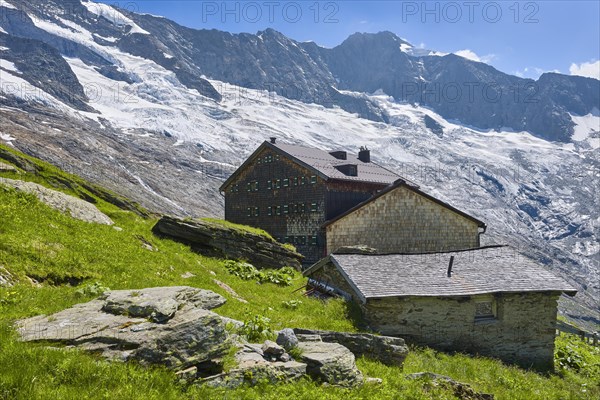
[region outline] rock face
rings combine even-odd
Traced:
[[[277,269],[287,266],[300,269],[302,256],[278,243],[271,238],[265,236],[244,231],[201,220],[194,220],[190,221],[166,216],[161,218],[153,228],[153,232],[191,245],[193,250],[203,254],[242,260],[246,260],[258,268],[272,268]]]
[[[99,353],[106,358],[116,360],[136,360],[144,364],[160,364],[176,370],[187,368],[222,356],[228,351],[230,345],[224,322],[220,316],[206,309],[216,307],[224,303],[225,299],[213,292],[189,287],[164,287],[138,290],[112,291],[106,293],[98,299],[78,305],[49,316],[38,316],[18,321],[17,327],[23,341],[42,341],[61,344]]]
[[[302,352],[300,357],[301,361],[307,364],[307,373],[312,377],[321,381],[340,386],[352,387],[362,384],[364,379],[361,372],[356,367],[354,354],[344,346],[336,343],[330,343],[315,341],[309,342],[299,342],[298,347]]]
[[[366,356],[377,360],[387,365],[394,366],[399,366],[403,365],[405,359],[408,354],[409,350],[405,343],[404,339],[395,337],[358,333],[359,334],[340,332],[301,329],[297,328],[293,331],[300,337],[304,337],[304,335],[319,335],[323,342],[337,343],[346,347],[356,356]]]
[[[36,183],[4,178],[0,178],[0,185],[7,186],[23,192],[34,194],[41,201],[51,207],[63,212],[67,212],[74,218],[85,221],[107,225],[113,225],[113,221],[107,216],[101,212],[92,204],[85,201],[63,193],[47,188]]]

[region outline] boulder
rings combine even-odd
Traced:
[[[165,236],[190,245],[194,251],[206,255],[247,261],[258,268],[267,268],[278,269],[288,266],[300,270],[303,256],[277,242],[270,237],[212,222],[201,220],[187,220],[163,216],[153,228],[153,232],[158,235]]]
[[[13,188],[19,191],[29,193],[35,195],[40,201],[53,208],[65,213],[69,213],[71,217],[84,221],[107,225],[113,225],[113,221],[107,216],[100,211],[92,204],[80,199],[55,190],[49,189],[36,183],[4,178],[0,178],[0,185]]]
[[[363,383],[363,378],[362,374],[356,367],[354,355],[345,347],[336,343],[329,343],[316,341],[306,342],[301,342],[297,345],[301,353],[299,359],[307,365],[306,372],[314,379],[333,385],[347,387],[352,387],[357,386]]]
[[[22,340],[30,342],[60,343],[67,346],[95,352],[108,359],[127,361],[135,360],[143,364],[160,364],[175,370],[184,370],[206,361],[219,358],[226,354],[230,347],[230,343],[223,319],[218,315],[206,309],[217,307],[226,301],[218,294],[205,290],[188,287],[165,287],[134,290],[109,291],[96,300],[77,305],[49,316],[39,316],[17,321],[16,325]]]
[[[321,339],[324,342],[341,344],[347,348],[357,357],[364,356],[377,360],[386,365],[395,366],[401,366],[409,352],[404,340],[396,337],[382,336],[372,334],[311,330],[295,328],[294,333],[299,337],[306,337],[306,335],[318,335]]]
[[[275,360],[279,360],[282,355],[285,354],[285,349],[276,343],[267,339],[262,346],[263,354],[265,358]]]
[[[278,332],[278,337],[277,335],[276,343],[283,347],[284,349],[288,351],[297,346],[298,342],[299,342],[293,330],[289,328],[286,328]]]

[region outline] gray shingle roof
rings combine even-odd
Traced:
[[[347,160],[341,160],[334,157],[326,151],[320,149],[281,143],[269,144],[277,148],[319,172],[328,178],[333,179],[391,184],[403,177],[373,162],[366,163],[359,160],[356,154],[347,153]],[[334,167],[347,164],[354,164],[358,166],[357,171],[357,176],[348,176]]]
[[[373,298],[413,296],[460,296],[493,293],[535,292],[556,291],[574,295],[577,291],[562,279],[549,272],[510,247],[494,247],[447,253],[375,255],[341,254],[330,255],[329,259],[355,289],[362,301]],[[327,262],[320,262],[304,273],[309,276]],[[451,278],[446,275],[451,255],[454,259]]]

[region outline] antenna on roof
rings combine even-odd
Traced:
[[[450,258],[447,272],[447,276],[450,277],[452,276],[452,269],[454,260],[454,256],[451,256]]]

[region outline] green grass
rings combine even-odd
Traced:
[[[383,379],[383,384],[366,386],[353,390],[322,386],[307,379],[294,384],[268,385],[226,391],[201,387],[186,387],[178,384],[173,373],[162,368],[145,368],[134,364],[110,363],[80,351],[47,349],[40,345],[19,343],[11,326],[16,319],[41,314],[49,314],[91,299],[104,288],[119,289],[136,289],[155,286],[186,285],[213,290],[229,300],[216,312],[240,320],[249,320],[259,316],[268,317],[272,330],[293,327],[357,331],[357,310],[341,300],[322,301],[302,296],[298,289],[307,282],[299,273],[294,273],[290,287],[245,280],[227,272],[225,261],[194,254],[186,245],[153,236],[151,229],[157,218],[143,218],[133,212],[125,211],[83,187],[85,182],[36,160],[31,159],[45,174],[23,174],[0,173],[4,176],[35,181],[50,187],[56,187],[47,179],[59,176],[66,184],[59,190],[82,197],[89,196],[122,230],[73,219],[40,203],[34,196],[0,188],[0,263],[20,282],[13,287],[0,289],[0,399],[96,399],[115,398],[138,399],[391,399],[453,399],[452,391],[429,382],[406,380],[404,373],[428,371],[442,374],[471,385],[477,390],[494,394],[499,399],[572,399],[600,397],[598,365],[600,358],[597,349],[564,337],[558,338],[557,347],[581,361],[579,368],[565,368],[553,375],[543,375],[504,365],[498,361],[461,355],[450,355],[427,349],[413,349],[406,361],[403,371],[396,367],[388,367],[372,360],[358,359],[358,365],[365,375]],[[242,303],[218,286],[213,279],[226,283],[249,303]],[[40,287],[31,286],[28,275],[42,282]],[[157,251],[144,249],[141,238],[150,243]],[[180,276],[188,271],[195,277],[185,279]]]
[[[250,233],[268,238],[269,239],[274,240],[272,236],[267,232],[259,228],[252,227],[238,224],[231,222],[219,219],[211,218],[202,218],[201,220],[217,226],[232,229],[239,232],[246,233]]]

